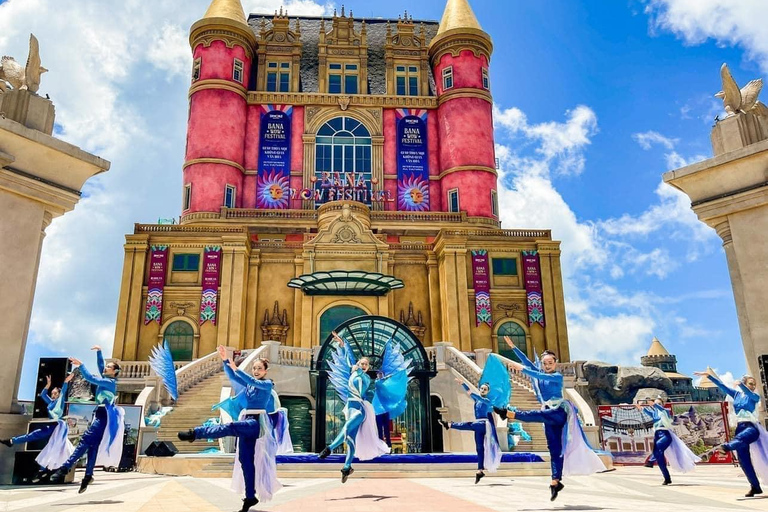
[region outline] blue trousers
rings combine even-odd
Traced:
[[[91,476],[94,470],[99,447],[107,426],[107,412],[105,407],[97,407],[94,412],[93,420],[81,438],[79,443],[70,457],[62,466],[67,472],[73,467],[82,456],[87,454],[86,470],[85,472],[86,476]]]
[[[12,445],[16,445],[43,440],[49,438],[52,434],[57,425],[50,425],[27,434],[11,438]]]
[[[479,421],[467,422],[451,422],[451,428],[453,429],[467,431],[474,431],[474,437],[478,459],[478,470],[484,470],[484,458],[485,452],[484,441],[486,430],[486,425],[484,421],[477,420]]]
[[[238,438],[239,448],[239,461],[241,464],[244,479],[246,498],[251,499],[256,497],[255,486],[255,470],[254,459],[255,445],[260,433],[260,426],[258,417],[251,417],[241,421],[237,421],[222,425],[218,425],[207,427],[196,427],[194,430],[196,439],[217,439],[223,437],[233,436]]]
[[[737,426],[734,438],[731,442],[722,445],[726,451],[736,451],[740,464],[745,475],[752,488],[757,489],[761,489],[759,480],[754,469],[751,459],[749,445],[758,440],[760,435],[758,430],[754,424],[750,422],[740,422]]]
[[[521,411],[516,412],[515,419],[525,422],[543,423],[551,461],[551,467],[552,479],[560,481],[562,477],[564,459],[563,454],[563,431],[567,422],[567,413],[562,408],[558,408],[541,410]]]
[[[346,444],[346,456],[343,468],[350,469],[354,457],[356,445],[355,444],[356,435],[365,418],[365,414],[362,402],[350,400],[347,404],[348,412],[348,418],[346,422],[339,433],[328,447],[332,450],[340,446],[342,442]]]
[[[652,464],[657,463],[665,481],[670,480],[670,476],[666,459],[664,453],[671,444],[672,442],[672,438],[668,430],[657,430],[654,435],[654,443],[653,454],[649,461]]]
[[[387,446],[391,446],[390,428],[390,424],[389,414],[385,412],[385,413],[377,415],[376,418],[378,437],[382,440],[386,442]]]

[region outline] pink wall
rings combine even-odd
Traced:
[[[184,185],[192,183],[191,208],[184,213],[203,211],[218,212],[224,203],[225,186],[229,184],[237,187],[238,197],[243,189],[243,176],[240,170],[228,165],[220,164],[202,163],[187,167],[184,171]]]
[[[440,167],[442,171],[458,166],[475,165],[495,168],[495,155],[491,104],[480,98],[455,98],[445,103],[439,107]]]
[[[477,57],[470,50],[463,50],[458,57],[454,57],[450,54],[446,54],[442,56],[439,62],[434,68],[434,75],[439,95],[443,93],[442,70],[449,66],[453,66],[453,74],[454,82],[453,89],[462,88],[470,88],[483,89],[482,84],[482,67],[488,68],[488,63],[485,56]]]
[[[222,158],[243,164],[243,145],[245,136],[246,118],[246,107],[245,100],[237,94],[231,91],[211,89],[197,91],[190,99],[190,112],[188,124],[187,151],[186,160],[201,158]]]
[[[478,171],[464,171],[451,173],[442,178],[441,183],[443,194],[442,199],[447,206],[447,194],[450,189],[459,188],[459,205],[461,211],[466,211],[469,216],[495,217],[492,213],[490,190],[496,190],[497,183],[496,176],[488,172]]]
[[[383,123],[384,145],[383,151],[384,153],[384,160],[383,171],[385,175],[393,175],[397,174],[397,124],[396,113],[394,109],[384,109],[383,114]]]
[[[234,60],[236,58],[244,62],[243,82],[241,84],[247,88],[250,74],[251,62],[247,57],[244,49],[240,46],[235,46],[229,49],[224,42],[216,40],[212,42],[210,46],[206,47],[202,44],[198,44],[193,53],[193,59],[201,58],[200,80],[213,79],[219,79],[231,81],[237,83],[233,80]]]

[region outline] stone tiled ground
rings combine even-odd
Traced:
[[[742,497],[748,485],[738,468],[728,467],[701,467],[689,475],[673,475],[674,485],[662,488],[659,471],[643,468],[622,468],[601,475],[567,478],[566,488],[556,502],[549,502],[548,479],[543,477],[496,478],[489,476],[476,486],[471,473],[465,478],[382,479],[350,479],[344,486],[336,479],[290,479],[283,482],[285,486],[270,503],[254,506],[253,511],[350,512],[364,511],[377,512],[433,512],[454,511],[467,512],[520,511],[531,512],[552,510],[567,511],[651,511],[698,512],[768,510],[768,498],[750,499]],[[230,492],[228,480],[157,476],[129,473],[118,474],[97,472],[94,484],[82,495],[77,494],[77,486],[7,487],[0,489],[0,511],[28,511],[51,510],[62,512],[82,511],[159,512],[191,511],[200,512],[234,511],[240,508],[240,497]]]

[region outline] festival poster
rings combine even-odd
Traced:
[[[259,162],[257,184],[256,207],[262,209],[285,209],[289,208],[290,192],[291,133],[292,107],[288,105],[264,105],[260,125]]]
[[[152,246],[150,256],[150,268],[148,282],[148,293],[145,313],[144,324],[146,325],[154,321],[160,324],[162,320],[162,309],[163,295],[168,257],[168,246]]]
[[[490,327],[492,326],[491,303],[490,296],[489,263],[488,254],[486,250],[471,250],[472,261],[474,290],[475,290],[476,314],[476,327],[486,323]]]
[[[426,110],[402,109],[396,109],[397,127],[397,150],[398,210],[405,211],[428,211],[430,202],[429,193],[429,175],[427,133],[427,118],[428,114]]]
[[[540,266],[538,251],[522,251],[522,263],[525,288],[527,297],[528,317],[528,322],[529,326],[537,323],[543,327],[545,326]]]
[[[199,320],[200,326],[209,320],[216,326],[217,299],[220,275],[221,247],[217,246],[211,246],[204,249],[201,306]]]

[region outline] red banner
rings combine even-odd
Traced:
[[[522,263],[525,288],[527,297],[528,319],[529,326],[537,323],[544,327],[545,323],[543,304],[543,296],[542,291],[540,265],[538,252],[534,251],[522,251]]]
[[[492,328],[492,321],[490,293],[489,270],[489,260],[487,250],[472,250],[473,285],[475,293],[476,311],[476,327],[485,324]]]
[[[146,325],[155,320],[159,325],[162,320],[162,303],[168,257],[168,246],[152,246],[150,257],[150,269],[148,281],[148,294],[146,306],[144,323]]]
[[[217,299],[219,284],[220,267],[221,257],[221,248],[218,246],[205,247],[204,252],[202,282],[202,290],[201,305],[199,321],[200,326],[209,320],[216,326]]]

